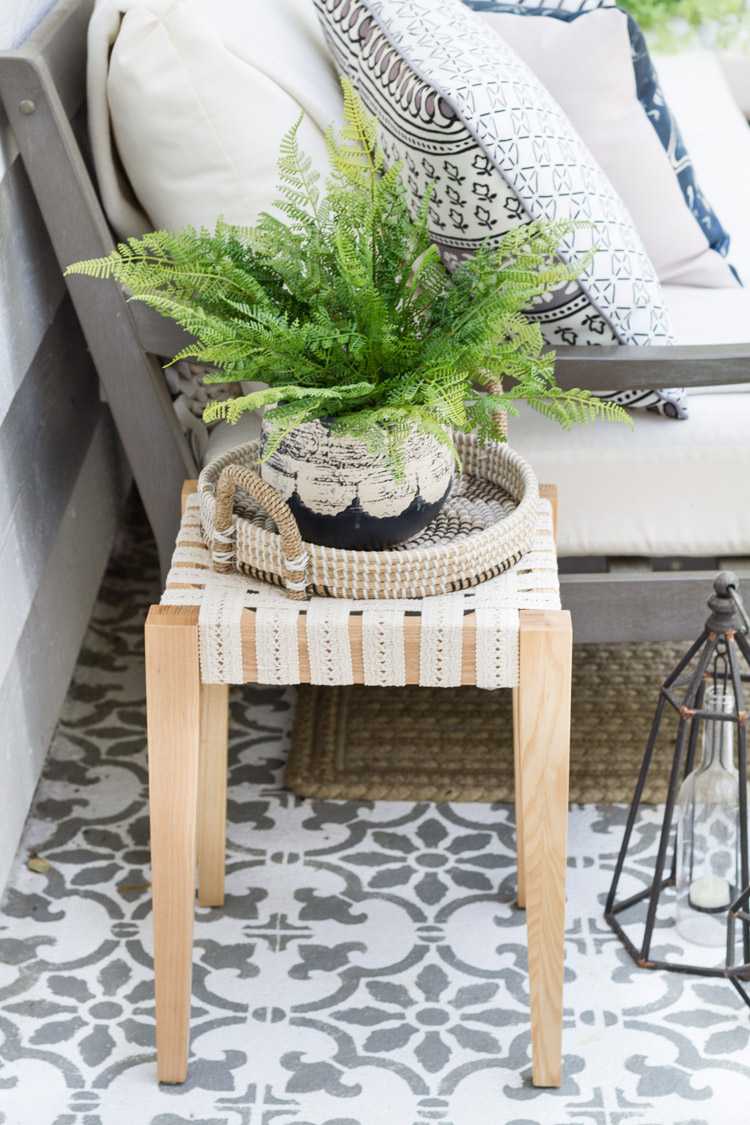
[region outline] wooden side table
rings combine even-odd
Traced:
[[[186,1079],[188,1058],[196,859],[198,870],[198,902],[206,907],[223,904],[226,815],[228,686],[201,683],[197,605],[151,606],[146,623],[146,670],[158,1076],[160,1081],[178,1083]],[[560,610],[520,611],[519,686],[513,690],[513,702],[519,906],[526,907],[534,1085],[560,1085],[572,636],[570,613]],[[419,683],[420,625],[418,615],[405,617],[406,682]],[[244,609],[242,620],[245,683],[256,683],[255,611]],[[463,616],[462,684],[476,683],[474,613]],[[349,630],[355,682],[363,683],[361,632],[352,616]],[[300,682],[310,682],[310,662],[303,616],[298,627]]]

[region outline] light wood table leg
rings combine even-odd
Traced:
[[[201,688],[200,715],[200,755],[197,824],[198,900],[202,906],[222,906],[224,901],[227,789],[228,685],[203,684]]]
[[[516,834],[517,866],[517,903],[520,909],[526,907],[525,866],[523,832],[522,774],[519,749],[518,704],[518,688],[513,688],[513,732]],[[539,495],[549,500],[552,509],[554,541],[557,545],[558,507],[557,487],[555,485],[539,484]]]
[[[570,615],[567,611],[522,611],[520,629],[520,686],[518,692],[518,725],[524,850],[533,1069],[533,1081],[536,1086],[558,1086],[561,1081],[563,979],[567,839],[568,785],[572,651],[572,631]]]
[[[157,1068],[159,1081],[178,1083],[186,1079],[189,1037],[196,851],[196,822],[200,729],[200,677],[198,647],[198,608],[179,606],[152,606],[146,624],[146,680],[154,933],[154,962],[156,1011]]]
[[[522,772],[521,767],[518,715],[519,713],[518,688],[512,688],[514,765],[516,840],[517,862],[517,903],[520,908],[526,908],[525,866],[523,832]]]

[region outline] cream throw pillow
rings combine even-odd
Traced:
[[[323,133],[332,120],[340,120],[342,100],[338,81],[311,4],[305,0],[150,0],[99,0],[89,27],[89,99],[91,136],[100,188],[108,217],[122,237],[161,227],[179,228],[188,224],[213,227],[219,214],[235,224],[253,224],[262,210],[269,210],[276,195],[278,152],[282,136],[304,111],[299,140],[319,168],[327,168]]]

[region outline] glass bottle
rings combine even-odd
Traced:
[[[721,947],[726,944],[727,911],[739,888],[739,780],[734,761],[735,722],[706,719],[703,723],[702,757],[700,763],[683,782],[678,799],[676,888],[676,930],[684,940],[704,946]],[[706,690],[702,710],[717,713],[736,714],[734,693],[709,686]]]

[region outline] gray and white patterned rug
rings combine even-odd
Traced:
[[[552,1092],[531,1086],[524,915],[516,908],[513,811],[510,806],[300,801],[280,788],[279,778],[293,711],[293,694],[284,689],[248,688],[232,699],[227,902],[223,909],[197,909],[192,1054],[188,1081],[182,1086],[158,1086],[155,1069],[142,640],[143,611],[157,595],[149,551],[130,543],[105,580],[0,916],[0,1122],[5,1125],[449,1125],[703,1125],[742,1120],[750,1097],[750,1013],[727,982],[637,970],[602,920],[601,911],[624,821],[623,807],[577,806],[571,812],[563,1086]],[[644,814],[628,885],[637,887],[653,853],[659,809]],[[51,863],[47,875],[26,869],[30,849]],[[665,920],[659,935],[663,948],[672,940]]]

